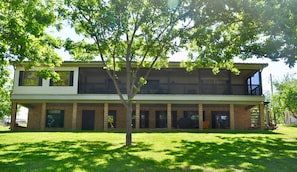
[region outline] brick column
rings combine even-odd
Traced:
[[[262,101],[259,105],[259,113],[260,123],[260,127],[263,131],[265,128],[264,113],[264,104]]]
[[[172,114],[172,109],[171,104],[167,104],[167,129],[171,129],[172,127],[172,115],[171,112]]]
[[[235,121],[234,108],[234,104],[230,104],[230,110],[229,108],[230,114],[230,129],[233,130],[235,129]]]
[[[103,111],[104,115],[103,120],[104,123],[103,126],[105,132],[108,128],[108,110],[109,112],[108,107],[108,103],[104,103],[104,113]]]
[[[77,123],[77,104],[75,101],[73,104],[73,108],[72,112],[73,110],[72,117],[72,130],[76,130],[77,128],[76,129],[77,125],[76,127]]]
[[[44,101],[42,104],[41,112],[42,110],[41,114],[40,123],[40,130],[44,130],[45,129],[46,119],[46,104]]]
[[[17,108],[17,104],[14,100],[12,103],[12,106],[11,116],[10,129],[13,130],[14,130],[16,125],[16,120]]]
[[[138,103],[136,103],[136,107],[135,118],[135,129],[139,129],[140,127],[140,104]]]
[[[199,104],[198,106],[198,110],[199,122],[199,129],[202,130],[203,130],[203,104]]]

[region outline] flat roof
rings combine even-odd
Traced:
[[[67,67],[75,66],[84,67],[103,67],[103,63],[100,61],[83,61],[85,62],[79,61],[63,61],[62,65],[60,66]],[[240,69],[263,69],[268,66],[268,63],[234,63],[234,67]],[[182,68],[184,67],[180,67],[180,62],[175,61],[173,62],[169,62],[168,67],[169,68]],[[24,64],[26,64],[26,62],[24,62],[20,64],[18,63],[13,65],[17,66],[21,66]],[[210,67],[201,67],[206,69],[208,68],[212,68]],[[166,68],[165,66],[164,68]]]

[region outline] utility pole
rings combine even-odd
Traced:
[[[273,95],[273,83],[272,74],[270,74],[270,78],[271,90],[271,99]],[[274,112],[271,113],[273,113],[274,120],[274,124],[276,127],[277,123],[276,116]]]

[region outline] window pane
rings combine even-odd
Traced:
[[[46,127],[51,128],[63,128],[64,126],[64,110],[47,110],[46,119]]]
[[[42,84],[42,79],[38,77],[36,72],[34,71],[20,71],[19,80],[19,85],[22,86],[41,86]]]
[[[181,118],[179,122],[180,126],[180,128],[199,128],[199,118],[198,111],[184,111],[184,118]]]
[[[55,71],[60,75],[60,79],[59,81],[55,81],[55,82],[51,80],[50,82],[50,86],[73,86],[73,71]]]

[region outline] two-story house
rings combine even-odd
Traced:
[[[215,76],[210,68],[202,68],[188,73],[184,68],[179,68],[179,63],[171,62],[168,68],[164,68],[152,71],[146,85],[142,87],[140,91],[135,97],[135,103],[133,107],[133,126],[134,130],[151,129],[230,129],[249,129],[252,125],[252,120],[251,109],[255,107],[259,109],[259,114],[256,126],[264,130],[264,97],[262,93],[261,72],[268,64],[234,64],[240,70],[240,74],[236,75],[227,70],[223,70]],[[68,61],[63,63],[61,67],[54,69],[60,74],[61,80],[57,82],[40,78],[36,75],[37,68],[29,71],[25,71],[23,65],[16,65],[15,68],[13,92],[11,96],[13,110],[11,128],[18,129],[15,124],[16,115],[18,104],[28,108],[28,123],[26,129],[31,130],[107,130],[111,128],[122,130],[126,127],[126,110],[122,104],[113,84],[100,62],[72,62]],[[124,74],[119,73],[119,79],[120,89],[125,90],[125,82]]]

